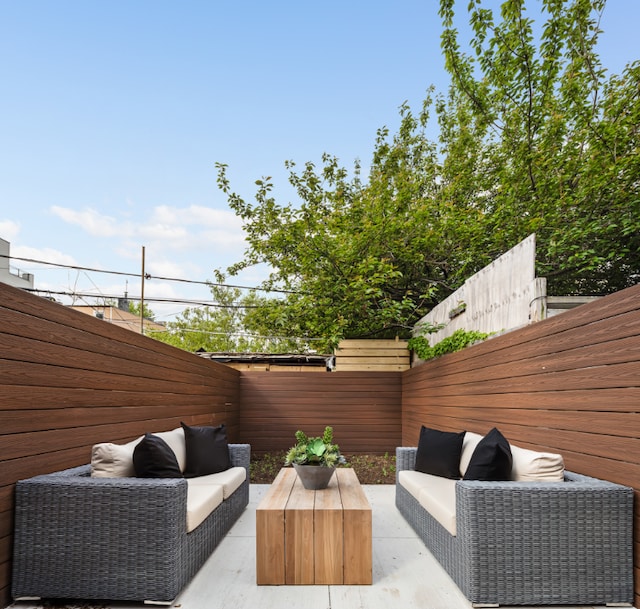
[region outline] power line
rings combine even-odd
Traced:
[[[300,294],[301,292],[294,290],[289,290],[274,288],[269,289],[251,286],[247,286],[219,283],[209,281],[191,280],[188,279],[156,276],[147,273],[143,276],[146,280],[157,279],[155,280],[178,282],[200,285],[213,286],[267,292],[290,294]],[[140,278],[140,274],[117,271],[113,271],[74,265],[68,265],[29,258],[12,256],[0,253],[0,257],[9,259],[18,260],[39,264],[43,264],[53,266],[59,268],[64,268],[81,271],[88,271],[101,273]]]
[[[182,327],[180,328],[175,328],[164,330],[167,332],[176,334],[185,333],[192,333],[215,336],[230,336],[238,338],[251,339],[274,340],[281,340],[301,342],[320,341],[327,340],[322,338],[302,337],[271,336],[267,336],[239,331],[231,332],[219,332],[207,331],[196,328]],[[149,336],[150,334],[163,332],[161,330],[147,330]]]
[[[154,297],[149,297],[145,296],[145,302],[175,303],[180,304],[188,304],[207,307],[218,308],[241,309],[257,309],[262,307],[262,305],[256,305],[222,304],[212,301],[206,301],[185,299]],[[23,290],[33,293],[76,297],[81,298],[94,298],[106,300],[117,300],[123,296],[109,295],[89,293],[62,291],[56,291],[47,289],[27,288]],[[140,301],[140,297],[128,296],[128,300]]]

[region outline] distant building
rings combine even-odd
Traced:
[[[70,308],[132,331],[141,333],[141,324],[139,315],[134,314],[129,311],[129,301],[126,296],[118,299],[118,306],[106,305],[70,305]],[[144,333],[148,331],[155,332],[166,330],[165,326],[147,318],[143,319]]]
[[[26,289],[34,289],[34,276],[30,273],[25,273],[11,266],[10,261],[10,243],[0,237],[0,282],[19,288]]]

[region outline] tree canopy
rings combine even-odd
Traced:
[[[194,352],[200,350],[208,352],[241,352],[254,350],[256,346],[246,332],[243,322],[243,310],[242,305],[237,305],[242,293],[239,289],[225,288],[212,283],[209,287],[216,306],[188,307],[173,321],[166,324],[166,332],[153,332],[152,337],[158,340],[185,350]]]
[[[166,331],[148,331],[149,335],[157,340],[191,352],[199,351],[225,353],[275,353],[309,351],[314,346],[302,337],[269,336],[253,334],[249,328],[260,326],[253,319],[268,308],[266,298],[258,296],[254,290],[244,294],[240,288],[224,285],[225,276],[216,272],[216,283],[209,283],[213,305],[186,308],[174,321],[166,322]]]
[[[233,192],[225,164],[218,163],[218,185],[227,196],[229,205],[243,221],[249,245],[244,258],[228,270],[232,274],[257,263],[266,263],[272,272],[262,287],[291,290],[285,297],[264,300],[263,307],[244,319],[248,326],[263,333],[322,337],[329,348],[342,338],[408,336],[415,322],[474,273],[535,231],[537,238],[537,275],[547,277],[550,294],[605,294],[640,281],[640,155],[637,148],[640,119],[640,62],[630,62],[621,74],[608,76],[597,57],[598,19],[606,0],[541,0],[542,18],[529,17],[525,0],[504,0],[497,15],[478,0],[469,1],[466,15],[474,34],[463,45],[455,25],[455,0],[440,0],[443,57],[452,82],[445,95],[430,89],[418,113],[402,104],[398,133],[379,129],[367,179],[363,179],[359,162],[347,171],[334,156],[324,154],[321,168],[307,162],[301,169],[288,160],[289,180],[300,199],[292,203],[276,202],[270,177],[259,180],[253,204]],[[427,126],[436,119],[439,133],[437,142],[427,137]]]

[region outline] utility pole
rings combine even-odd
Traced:
[[[144,297],[145,275],[145,246],[142,246],[142,256],[141,279],[141,290],[140,313],[140,333],[144,335]]]

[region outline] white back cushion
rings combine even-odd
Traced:
[[[467,431],[464,437],[460,462],[460,470],[462,477],[465,474],[474,451],[480,441],[484,436],[476,433]]]
[[[131,477],[135,476],[133,464],[133,454],[135,446],[141,441],[142,436],[135,440],[123,445],[108,443],[100,443],[93,446],[91,454],[91,477]]]
[[[186,448],[184,430],[180,427],[167,432],[153,432],[153,434],[163,439],[174,452],[181,472],[184,472],[186,465]]]
[[[564,465],[562,456],[558,454],[534,451],[511,445],[511,450],[513,459],[511,479],[517,481],[564,481]]]
[[[91,455],[91,477],[134,477],[135,473],[133,465],[133,453],[136,445],[141,441],[144,435],[135,440],[125,444],[101,443],[93,445]],[[186,449],[184,433],[182,427],[166,432],[152,432],[157,436],[163,439],[175,453],[180,469],[183,473],[186,465]]]

